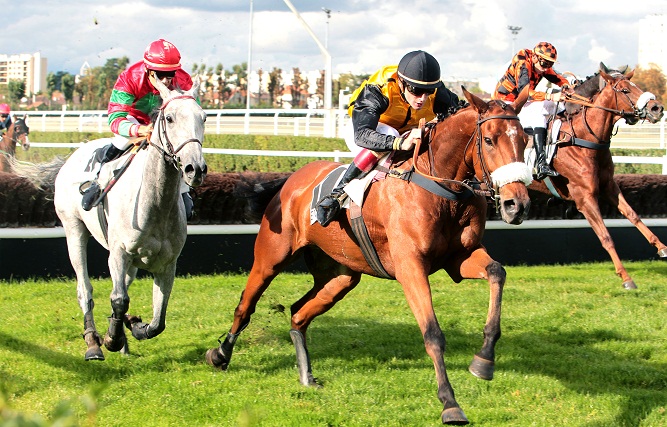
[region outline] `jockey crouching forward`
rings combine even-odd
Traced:
[[[564,99],[562,93],[557,91],[549,92],[542,92],[534,90],[543,78],[561,87],[564,93],[572,93],[573,91],[569,86],[567,79],[552,68],[557,59],[557,49],[549,42],[539,42],[533,50],[523,48],[514,56],[507,70],[498,83],[492,98],[513,102],[525,86],[530,86],[529,100],[523,107],[518,116],[522,125],[525,129],[532,128],[537,164],[536,179],[541,180],[548,176],[555,176],[559,174],[546,163],[547,118],[563,110],[563,106],[559,107],[557,103]]]
[[[458,97],[443,85],[440,79],[440,66],[434,57],[423,51],[414,51],[405,55],[397,65],[385,66],[369,77],[351,96],[348,112],[351,118],[353,133],[346,138],[346,142],[351,151],[358,153],[337,186],[331,193],[319,201],[317,208],[317,219],[324,228],[338,215],[345,197],[344,188],[351,180],[363,177],[374,168],[380,158],[385,152],[395,150],[412,150],[417,139],[421,138],[421,130],[417,128],[420,119],[433,120],[437,114],[446,115],[450,107],[457,107],[459,103]]]
[[[117,159],[131,144],[131,138],[149,136],[152,129],[150,114],[161,105],[162,99],[154,83],[158,79],[171,90],[178,88],[189,91],[193,84],[191,76],[181,68],[179,51],[173,44],[163,39],[159,39],[149,44],[144,53],[143,60],[132,65],[120,74],[113,88],[108,107],[108,121],[112,132],[116,135],[110,144],[98,151],[96,160],[102,164]],[[95,180],[83,193],[82,205],[84,210],[90,210],[94,201],[99,197],[100,187]],[[182,182],[181,191],[188,220],[192,215],[193,201],[189,194],[189,187]]]

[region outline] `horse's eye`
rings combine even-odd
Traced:
[[[484,140],[487,145],[492,145],[492,139],[489,137],[484,137]]]
[[[169,114],[165,116],[167,122],[172,123],[173,123],[173,117]]]

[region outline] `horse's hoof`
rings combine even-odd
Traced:
[[[132,330],[133,324],[136,323],[142,322],[142,318],[140,316],[130,315],[125,315],[123,321],[124,324],[127,329]]]
[[[218,347],[207,350],[205,358],[207,363],[211,366],[219,369],[224,371],[228,368],[229,361],[225,360],[221,354]]]
[[[115,339],[111,338],[107,333],[104,338],[104,345],[109,351],[113,352],[117,352],[121,350],[126,344],[126,336],[123,334],[120,339]]]
[[[627,290],[633,290],[638,288],[632,279],[629,280],[623,283],[623,288]]]
[[[492,380],[494,375],[494,361],[488,360],[475,355],[472,362],[469,366],[469,371],[475,376],[482,379],[487,380]]]
[[[96,347],[90,348],[86,351],[85,355],[85,359],[86,361],[95,360],[104,361],[105,359],[104,355],[100,347],[98,346]]]
[[[658,251],[658,256],[661,258],[667,258],[667,248],[665,248]]]
[[[465,425],[469,424],[469,422],[463,411],[458,407],[454,407],[443,410],[441,417],[443,424],[452,425]]]

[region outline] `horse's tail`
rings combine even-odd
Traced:
[[[53,192],[55,185],[55,180],[58,173],[66,161],[66,159],[56,156],[51,161],[37,164],[18,160],[15,158],[10,158],[9,161],[11,173],[26,179],[35,187],[38,189],[46,191],[48,190]]]
[[[233,193],[235,197],[245,199],[247,203],[244,209],[244,220],[249,223],[259,223],[266,208],[271,200],[282,188],[289,176],[282,177],[267,181],[257,181],[257,177],[253,175],[247,176],[241,174],[241,178],[236,186]]]

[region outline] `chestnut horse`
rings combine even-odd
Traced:
[[[565,115],[557,139],[557,151],[553,161],[553,167],[561,176],[548,178],[543,181],[534,181],[530,188],[574,202],[577,208],[589,222],[614,264],[617,275],[621,277],[624,289],[636,289],[636,285],[624,267],[617,253],[611,236],[604,223],[598,202],[599,197],[604,197],[624,215],[645,237],[657,250],[660,257],[667,257],[667,247],[649,229],[627,202],[613,178],[614,168],[610,147],[614,124],[623,117],[630,126],[645,118],[655,124],[663,116],[663,106],[652,98],[651,94],[642,90],[630,80],[634,72],[610,70],[601,62],[599,73],[590,77],[576,87],[574,95],[568,98]]]
[[[441,417],[445,424],[467,424],[468,420],[458,404],[447,376],[444,360],[445,338],[434,312],[428,275],[444,268],[456,283],[464,279],[488,279],[490,298],[482,348],[473,358],[469,371],[486,381],[493,378],[496,342],[499,338],[502,294],[506,273],[501,264],[491,258],[481,242],[485,227],[487,199],[472,189],[476,177],[480,177],[486,189],[483,193],[497,197],[504,222],[520,225],[526,215],[530,202],[526,185],[531,181],[530,171],[523,161],[525,145],[524,133],[517,116],[527,97],[525,91],[513,106],[496,101],[486,102],[464,90],[470,105],[433,126],[427,147],[415,148],[414,157],[392,167],[387,178],[370,185],[363,207],[363,214],[373,246],[385,271],[402,285],[406,298],[422,332],[426,350],[434,363],[438,388],[437,394],[444,407]],[[217,348],[208,350],[205,360],[214,367],[227,369],[237,337],[248,324],[258,301],[273,279],[302,253],[314,281],[313,288],[291,307],[291,337],[296,350],[300,382],[307,386],[318,386],[313,376],[306,344],[306,331],[312,320],[330,309],[360,282],[362,274],[382,277],[366,260],[353,234],[349,213],[343,214],[326,228],[311,222],[310,207],[313,188],[340,164],[323,161],[308,164],[290,176],[282,186],[272,190],[274,196],[264,211],[254,250],[254,262],[229,332]]]
[[[11,170],[9,163],[9,159],[15,157],[16,147],[17,145],[21,145],[24,150],[28,150],[30,146],[29,137],[28,139],[29,131],[25,118],[17,118],[15,117],[13,122],[2,136],[0,143],[0,172],[10,172]]]

